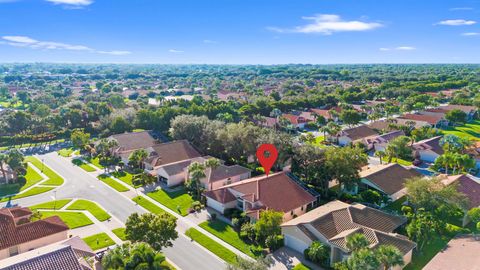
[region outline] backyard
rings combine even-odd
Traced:
[[[176,191],[170,192],[166,192],[165,190],[161,189],[148,193],[146,195],[158,202],[164,205],[174,211],[184,216],[188,215],[188,210],[191,206],[193,202],[192,198],[187,192],[184,187],[182,187]]]

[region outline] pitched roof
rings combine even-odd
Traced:
[[[111,135],[110,138],[116,139],[118,143],[118,147],[115,151],[122,152],[127,152],[132,151],[138,149],[144,149],[152,146],[158,143],[152,136],[149,131],[144,131],[140,132],[136,132],[119,134]]]
[[[366,170],[360,172],[360,177],[366,179],[373,184],[379,188],[386,194],[392,195],[404,189],[404,185],[407,179],[420,176],[422,175],[413,169],[408,169],[400,165],[395,163],[390,164],[384,164],[370,167]]]
[[[291,114],[283,114],[281,117],[288,120],[291,124],[295,125],[308,122],[311,120],[306,119],[302,116]]]
[[[349,251],[346,245],[346,240],[348,236],[359,233],[365,235],[367,239],[370,243],[370,247],[374,248],[384,244],[389,244],[395,246],[404,254],[415,248],[416,244],[402,236],[391,232],[406,222],[406,218],[388,214],[376,209],[357,204],[350,205],[339,201],[332,201],[309,212],[301,216],[282,224],[282,227],[289,226],[303,226],[303,229],[309,229],[303,224],[311,224],[309,228],[313,228],[316,232],[324,236],[330,244],[337,246],[347,252]]]
[[[221,165],[219,166],[213,170],[209,180],[211,182],[219,181],[232,177],[243,174],[250,173],[250,169],[244,167],[239,165],[225,166],[227,165]]]
[[[400,118],[418,121],[421,121],[426,122],[432,125],[435,125],[444,118],[443,117],[444,114],[433,113],[429,114],[423,114],[417,113],[419,114],[405,114],[400,117]]]
[[[449,270],[453,269],[458,270],[480,270],[480,256],[477,255],[480,253],[480,242],[475,235],[460,235],[449,241],[445,248],[438,253],[433,258],[422,270]]]
[[[341,131],[340,134],[348,137],[353,141],[354,141],[365,138],[371,136],[378,135],[378,133],[366,125],[361,125],[356,127],[347,129]]]
[[[381,135],[376,135],[365,138],[364,139],[367,144],[380,143],[385,143],[390,141],[400,136],[404,136],[405,134],[403,131],[399,130],[395,130]]]
[[[28,222],[18,225],[16,223],[14,218],[15,218],[11,211],[18,212],[19,208],[4,208],[0,210],[0,231],[2,235],[0,239],[0,250],[23,243],[29,242],[38,239],[61,232],[68,231],[68,227],[58,216],[54,216],[32,222]]]
[[[443,148],[441,147],[439,143],[442,138],[442,136],[437,136],[432,138],[431,138],[420,141],[417,142],[412,145],[412,148],[417,151],[428,150],[430,150],[440,155],[442,155],[444,152]]]
[[[235,200],[237,198],[225,194],[226,191],[219,191],[231,189],[244,195],[243,198],[250,202],[258,202],[265,207],[277,211],[287,212],[295,209],[315,201],[315,198],[287,176],[284,172],[279,172],[281,173],[272,174],[267,177],[263,176],[248,179],[224,186],[216,190],[204,193],[206,196],[213,199],[218,198],[219,194],[223,195],[231,201]],[[286,195],[289,199],[284,199]],[[229,201],[221,201],[225,203]]]
[[[430,126],[431,124],[427,122],[423,121],[408,119],[399,118],[395,118],[394,120],[393,118],[393,123],[397,125],[407,125],[408,122],[413,122],[415,128],[420,128],[424,126]],[[380,120],[372,122],[371,123],[367,125],[372,129],[383,130],[388,130],[390,129],[389,125],[389,121],[385,120]]]
[[[474,106],[464,105],[456,105],[452,104],[450,105],[442,106],[438,107],[441,108],[445,110],[449,111],[457,109],[462,111],[468,114],[469,113],[473,111],[475,111],[478,109]]]
[[[480,182],[471,178],[471,177],[461,174],[463,175],[457,175],[447,176],[442,182],[447,185],[454,183],[458,183],[457,190],[465,195],[469,200],[469,207],[471,208],[476,207],[480,207]]]
[[[149,158],[145,161],[155,167],[176,162],[184,160],[190,159],[201,156],[199,152],[193,148],[189,142],[185,140],[180,140],[171,142],[159,144],[151,147],[153,151],[151,153]]]

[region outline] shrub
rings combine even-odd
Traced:
[[[405,205],[401,207],[401,210],[404,215],[408,215],[413,213],[413,210],[411,206],[407,206]]]
[[[313,241],[309,248],[305,249],[304,254],[305,258],[313,262],[318,263],[323,266],[328,266],[329,262],[328,261],[330,257],[330,250],[327,246],[322,243],[318,241]]]
[[[244,223],[241,227],[240,234],[241,239],[250,240],[248,241],[253,242],[254,241],[256,237],[256,232],[255,227],[253,224],[246,222],[248,223]]]
[[[271,235],[267,237],[265,242],[265,246],[269,248],[271,252],[272,252],[278,249],[284,245],[284,239],[282,235]]]
[[[200,202],[198,201],[194,201],[193,203],[192,201],[191,208],[195,211],[200,211],[202,208],[202,206]]]
[[[361,196],[362,200],[368,203],[375,204],[380,204],[382,198],[381,194],[377,191],[372,190],[368,189],[360,193],[360,198]]]

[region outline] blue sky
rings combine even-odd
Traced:
[[[337,63],[480,63],[480,0],[277,0],[52,0],[0,0],[0,62],[160,63],[165,64],[273,64],[296,63],[328,64]]]

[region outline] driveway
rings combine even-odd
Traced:
[[[28,206],[55,199],[70,198],[79,198],[91,200],[100,204],[110,214],[124,223],[125,223],[129,215],[136,212],[141,213],[147,212],[128,198],[120,193],[115,191],[82,169],[72,164],[66,159],[53,152],[38,157],[44,160],[45,164],[54,170],[65,179],[65,183],[60,187],[52,191],[30,197],[14,200],[13,203],[23,206]],[[225,263],[217,257],[196,244],[191,242],[185,235],[179,233],[179,238],[174,241],[174,246],[163,251],[168,258],[179,267],[184,270],[190,270],[203,269],[207,270],[216,269],[225,269]],[[5,206],[3,202],[0,206]]]

